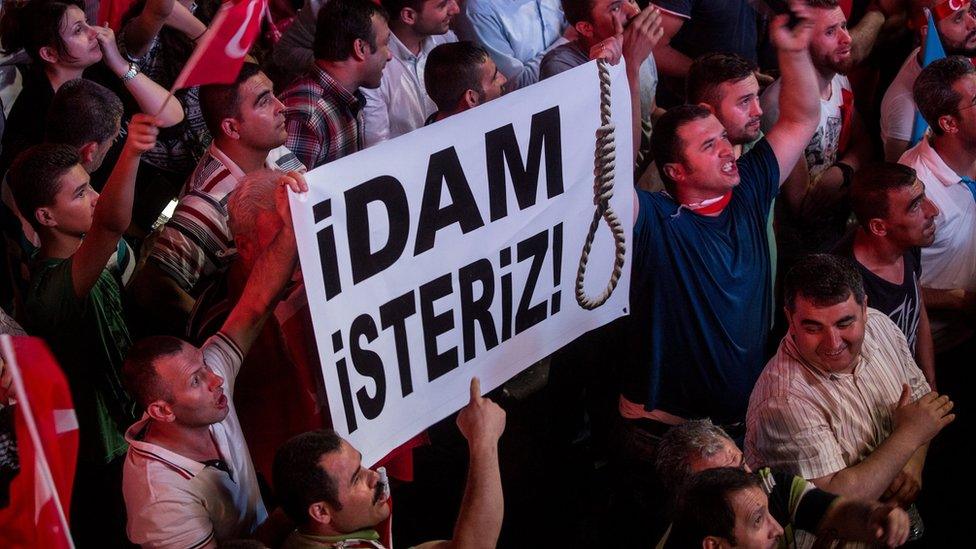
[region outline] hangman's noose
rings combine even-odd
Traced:
[[[611,118],[611,82],[606,60],[599,60],[597,65],[600,83],[600,108],[601,124],[597,131],[594,166],[595,188],[594,202],[596,207],[582,251],[577,274],[575,292],[577,301],[582,308],[589,310],[595,309],[607,301],[617,285],[624,263],[626,248],[625,232],[619,220],[608,202],[612,196],[615,176],[615,128]],[[594,298],[587,296],[584,289],[584,282],[589,253],[601,218],[605,220],[613,236],[615,247],[615,259],[610,279],[601,294]]]

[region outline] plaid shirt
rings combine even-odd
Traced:
[[[288,137],[285,146],[295,154],[302,163],[310,169],[361,150],[364,145],[364,126],[363,107],[366,100],[359,91],[351,93],[331,77],[324,69],[315,64],[309,73],[292,84],[281,94],[280,99],[286,107]]]

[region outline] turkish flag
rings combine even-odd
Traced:
[[[234,82],[244,62],[245,57],[259,34],[261,18],[267,8],[267,0],[239,0],[235,3],[225,2],[212,22],[175,82],[173,90],[208,84],[224,84]]]
[[[10,505],[0,510],[0,545],[9,548],[43,547],[56,549],[73,547],[68,526],[68,514],[78,448],[78,426],[67,382],[47,347],[40,338],[12,336],[0,336],[3,359],[13,378],[16,449],[20,471],[9,484]]]

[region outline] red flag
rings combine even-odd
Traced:
[[[267,0],[239,0],[235,3],[225,2],[201,40],[174,84],[173,90],[205,84],[230,83],[235,80],[244,62],[244,58],[258,36],[262,16],[267,8]]]
[[[12,374],[16,398],[15,411],[15,428],[20,471],[10,484],[10,505],[0,511],[0,545],[10,548],[44,547],[57,549],[73,547],[68,526],[68,516],[78,448],[78,426],[67,382],[48,349],[40,338],[5,336],[0,337],[4,361]]]

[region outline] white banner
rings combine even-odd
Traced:
[[[315,169],[306,176],[311,190],[305,199],[292,198],[293,219],[334,428],[363,454],[363,464],[372,464],[426,428],[461,408],[468,400],[469,379],[477,375],[488,392],[582,334],[627,313],[631,247],[619,285],[606,303],[590,312],[579,307],[573,290],[581,251],[594,212],[593,193],[594,150],[599,119],[599,85],[595,61],[578,68],[463,113]],[[617,159],[615,195],[610,202],[630,236],[633,216],[631,106],[623,65],[611,68]],[[613,238],[602,220],[589,259],[585,288],[597,296],[608,281],[614,258]]]

